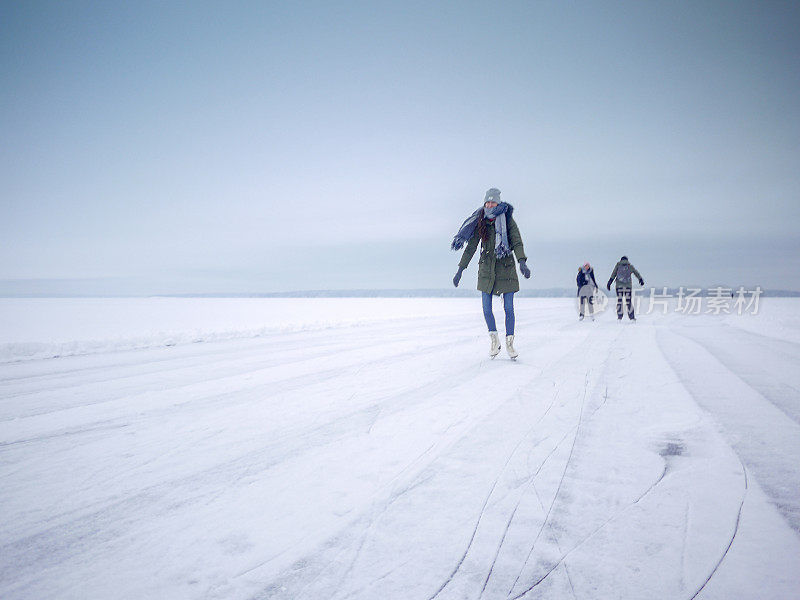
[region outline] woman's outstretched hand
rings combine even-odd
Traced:
[[[531,277],[531,272],[529,268],[526,263],[526,259],[521,259],[519,262],[520,271],[527,280]]]
[[[454,287],[458,287],[461,277],[462,274],[464,269],[459,267],[459,268],[453,279],[453,283]]]

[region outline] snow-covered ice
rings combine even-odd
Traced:
[[[800,593],[800,312],[800,300],[764,298],[760,315],[640,315],[637,323],[618,323],[611,312],[581,323],[572,299],[517,299],[516,345],[520,359],[490,359],[479,299],[195,299],[0,299],[0,597],[4,599],[343,599],[678,598],[795,599]]]

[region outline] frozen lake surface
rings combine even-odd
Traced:
[[[572,299],[517,299],[516,360],[490,359],[479,299],[147,299],[0,299],[0,597],[7,599],[420,599],[796,598],[800,582],[800,300],[763,298],[759,315],[643,314],[635,325],[606,312],[595,322],[578,322]]]

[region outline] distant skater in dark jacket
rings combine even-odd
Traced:
[[[595,321],[593,304],[595,291],[598,287],[595,278],[593,269],[587,261],[579,270],[576,281],[578,289],[577,294],[579,298],[580,307],[579,320],[584,320],[584,311],[585,305],[588,305],[588,312],[591,320]]]
[[[640,285],[644,286],[644,281],[642,277],[636,269],[628,260],[627,256],[622,256],[620,260],[616,265],[607,284],[607,289],[610,290],[611,283],[616,280],[615,286],[617,298],[617,305],[616,305],[618,320],[621,321],[623,316],[623,304],[627,304],[627,310],[628,316],[631,321],[635,321],[634,307],[632,301],[632,291],[631,274],[635,275],[638,279]]]

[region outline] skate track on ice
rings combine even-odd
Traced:
[[[200,344],[0,364],[0,513],[0,597],[6,599],[87,598],[353,599],[670,598],[790,598],[800,587],[800,344],[763,337],[708,318],[642,317],[637,324],[617,324],[609,312],[594,323],[577,323],[568,308],[542,310],[535,301],[522,300],[517,307],[517,361],[487,359],[488,340],[479,320],[462,314]]]

